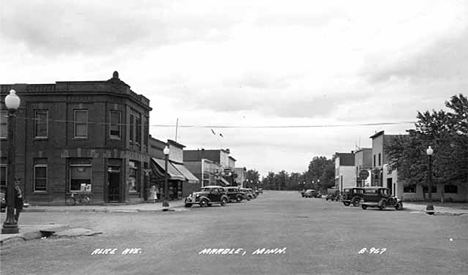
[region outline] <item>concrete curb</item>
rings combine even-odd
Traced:
[[[1,247],[14,244],[21,243],[31,240],[38,239],[49,236],[61,231],[69,230],[71,228],[67,225],[52,225],[50,226],[46,226],[41,229],[31,231],[23,233],[15,234],[11,234],[1,235],[0,244]]]

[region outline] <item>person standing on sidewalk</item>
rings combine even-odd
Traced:
[[[14,202],[15,210],[15,218],[18,224],[19,220],[20,213],[23,209],[23,204],[24,204],[22,191],[21,190],[19,186],[20,182],[18,179],[16,182],[15,180],[15,192],[14,190],[15,196],[15,204]]]
[[[150,202],[155,203],[157,199],[157,193],[156,186],[154,185],[152,186],[151,186],[150,190],[150,194],[149,198]]]

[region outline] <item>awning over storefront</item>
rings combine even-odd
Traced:
[[[182,164],[173,164],[179,172],[184,175],[188,182],[189,183],[197,183],[199,182],[198,178],[197,178]]]
[[[186,177],[170,162],[168,162],[167,167],[167,171],[170,180],[178,180],[185,181]],[[154,158],[152,158],[152,163],[157,165],[157,168],[152,165],[152,168],[156,175],[164,176],[165,166],[165,160]]]

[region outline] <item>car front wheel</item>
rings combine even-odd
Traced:
[[[227,199],[226,198],[222,198],[221,202],[221,206],[225,206],[227,203]]]
[[[200,207],[206,207],[208,205],[208,201],[206,199],[202,199],[200,202]]]
[[[360,200],[359,199],[355,199],[353,202],[353,206],[358,207],[360,204]]]
[[[367,209],[367,205],[361,205],[362,209],[365,210]]]
[[[380,206],[379,207],[380,210],[384,210],[386,207],[386,201],[382,201]]]
[[[350,202],[344,202],[343,203],[345,206],[349,206],[350,204]]]
[[[402,210],[403,208],[403,204],[400,202],[396,204],[395,209],[398,210]]]

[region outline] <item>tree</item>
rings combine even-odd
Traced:
[[[245,177],[246,187],[250,188],[254,188],[259,186],[258,185],[260,184],[260,175],[258,171],[250,169],[252,170],[246,170]]]
[[[315,186],[312,187],[319,190],[323,190],[325,185],[325,189],[329,187],[334,185],[334,179],[335,167],[334,158],[328,159],[323,156],[316,157],[309,163],[308,169],[306,173],[306,181],[308,184],[313,182]]]
[[[468,184],[468,99],[461,94],[453,96],[449,101],[445,102],[446,107],[452,111],[434,111],[418,112],[417,119],[414,130],[408,130],[408,135],[395,138],[385,149],[389,157],[389,165],[390,169],[398,169],[399,177],[409,184],[415,184],[424,185],[427,183],[428,169],[428,157],[425,150],[430,146],[434,149],[433,162],[433,182],[442,186],[445,184]]]

